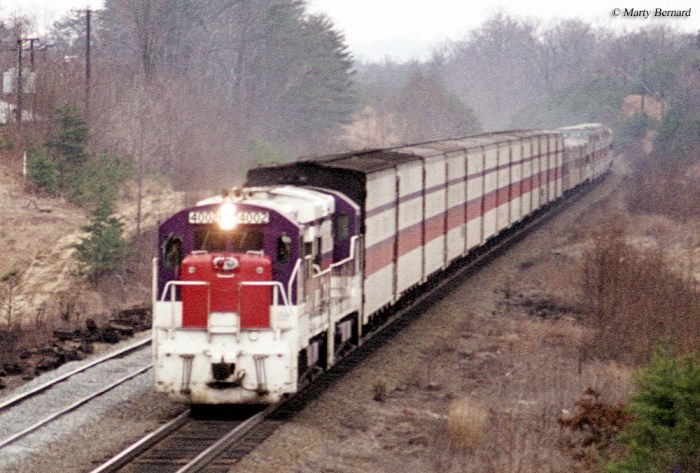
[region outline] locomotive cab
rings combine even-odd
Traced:
[[[154,261],[154,321],[153,330],[156,388],[176,399],[195,404],[261,404],[275,402],[284,395],[296,391],[300,373],[299,356],[310,344],[321,348],[319,332],[334,334],[328,327],[339,311],[356,312],[360,302],[359,294],[339,290],[359,277],[359,255],[355,252],[338,262],[333,256],[351,248],[347,238],[339,239],[343,248],[334,247],[336,203],[343,197],[308,189],[303,190],[278,187],[246,189],[232,197],[218,197],[202,201],[195,207],[176,214],[161,225],[159,231],[160,257]],[[352,235],[358,209],[337,204],[342,216],[343,236]]]

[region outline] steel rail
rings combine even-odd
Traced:
[[[179,469],[176,473],[192,473],[200,471],[223,453],[228,448],[240,439],[260,423],[272,412],[279,407],[275,403],[264,410],[252,416],[244,421],[205,450],[188,463]]]
[[[182,413],[170,421],[140,439],[109,460],[90,472],[91,473],[111,473],[117,471],[154,445],[178,430],[186,423],[190,415],[190,411],[187,410]]]
[[[58,411],[28,427],[23,430],[8,437],[0,442],[0,449],[12,443],[58,418],[77,409],[91,400],[104,394],[110,391],[141,374],[151,369],[153,365],[149,364],[124,377],[86,397],[75,402],[62,410]]]
[[[88,370],[88,369],[112,359],[117,358],[134,351],[142,347],[151,343],[151,337],[144,339],[114,352],[109,353],[87,364],[36,387],[26,392],[19,394],[4,401],[0,402],[0,411],[4,410],[9,407],[19,403],[36,395],[48,389],[57,384],[66,380],[75,375]]]

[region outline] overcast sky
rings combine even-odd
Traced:
[[[355,58],[362,60],[379,61],[388,58],[401,61],[426,58],[433,47],[447,40],[458,40],[483,23],[486,18],[500,11],[522,18],[536,19],[546,24],[560,19],[579,18],[595,26],[608,27],[620,31],[630,31],[641,27],[659,24],[665,24],[686,32],[693,32],[700,29],[700,5],[694,0],[659,0],[652,2],[645,0],[582,0],[575,2],[560,0],[498,0],[491,2],[478,2],[474,0],[307,0],[310,13],[327,13],[342,32]],[[5,17],[17,10],[36,16],[39,27],[44,27],[72,9],[97,8],[103,5],[103,0],[0,0],[0,14]],[[686,10],[692,7],[690,18],[678,18],[664,19],[652,16],[648,18],[638,17],[612,16],[615,8],[645,10],[653,10],[657,8]]]

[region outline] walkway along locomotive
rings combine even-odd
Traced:
[[[334,364],[344,351],[367,337],[396,306],[422,290],[448,268],[577,187],[601,177],[611,165],[611,130],[597,123],[551,130],[510,131],[385,149],[321,157],[249,171],[247,186],[203,201],[172,216],[159,227],[158,257],[154,259],[153,338],[156,388],[174,398],[197,404],[272,403],[297,390],[308,378]]]

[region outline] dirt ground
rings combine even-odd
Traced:
[[[634,245],[663,247],[678,263],[679,269],[700,272],[700,227],[674,224],[661,217],[630,217],[623,211],[620,177],[612,178],[466,281],[313,403],[231,470],[235,472],[487,472],[592,472],[590,450],[568,446],[569,435],[558,421],[569,414],[589,387],[610,405],[622,400],[631,392],[630,373],[626,367],[581,358],[581,346],[592,335],[583,322],[578,293],[578,262],[591,233],[613,219],[629,220]],[[54,316],[60,312],[60,295],[74,292],[78,285],[70,245],[78,240],[85,215],[62,200],[44,198],[26,192],[15,171],[0,167],[0,216],[4,222],[1,236],[9,250],[0,266],[0,277],[17,269],[21,276],[15,297],[16,316],[32,318],[43,301],[50,301]],[[99,293],[82,288],[79,303],[84,315],[109,309],[110,305],[131,297],[148,300],[148,286],[134,291],[126,284],[112,291],[115,301],[107,301]],[[181,207],[183,197],[150,183],[145,221],[153,224]],[[129,233],[134,231],[135,206],[119,207]],[[7,298],[0,307],[0,326],[7,323]],[[133,197],[135,188],[125,188],[124,195]]]
[[[25,329],[47,324],[80,323],[87,317],[96,318],[113,310],[144,303],[150,299],[150,284],[140,285],[121,279],[110,281],[111,288],[90,288],[78,275],[78,266],[73,256],[74,250],[72,246],[78,243],[84,234],[81,229],[87,222],[87,212],[61,199],[47,197],[33,191],[24,182],[21,175],[21,157],[14,152],[2,151],[0,155],[0,219],[3,223],[0,232],[0,240],[4,245],[4,256],[0,264],[0,279],[15,272],[18,276],[12,284],[12,294],[8,295],[9,283],[5,282],[0,289],[0,328],[21,323]],[[182,206],[183,195],[175,193],[161,183],[148,182],[142,217],[143,227],[152,226]],[[136,207],[134,203],[135,187],[129,186],[122,189],[118,213],[125,225],[126,237],[135,233]]]
[[[630,370],[612,363],[582,359],[580,347],[591,334],[580,321],[582,310],[578,301],[578,261],[589,233],[623,210],[619,177],[613,177],[465,282],[348,375],[229,471],[233,472],[428,472],[560,472],[593,471],[591,449],[568,442],[572,435],[561,426],[558,420],[569,415],[589,388],[598,393],[600,401],[613,405],[631,393]],[[639,219],[635,228],[639,239],[668,240],[663,243],[682,252],[684,229],[656,217]],[[700,257],[697,247],[693,258]]]

